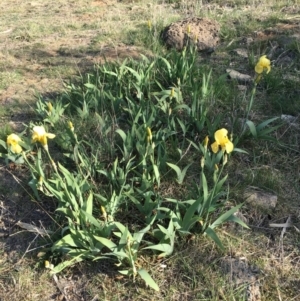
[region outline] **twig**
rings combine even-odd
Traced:
[[[11,28],[5,31],[1,32],[0,33],[1,34],[5,34],[9,33],[14,29]]]
[[[19,178],[18,178],[12,173],[7,169],[5,169],[14,179],[24,190],[31,198],[31,201],[37,204],[49,217],[59,228],[62,228],[53,217],[49,214],[47,210],[42,207],[40,203],[36,201],[34,197],[24,186]]]
[[[286,231],[287,227],[290,227],[291,225],[291,221],[290,223],[291,219],[291,216],[289,215],[285,224],[282,225],[284,225],[280,236],[280,239],[283,240],[283,237]]]
[[[53,234],[53,231],[49,230],[46,230],[30,224],[21,222],[22,221],[19,221],[15,224],[24,229],[25,229],[30,232],[36,233],[42,236],[47,235],[49,238],[49,234]]]
[[[95,301],[99,300],[99,297],[97,293],[91,301]]]
[[[40,234],[37,234],[34,239],[30,242],[26,250],[21,258],[18,262],[20,262],[25,256],[28,252],[29,248],[32,244],[37,238],[39,235]]]
[[[287,219],[285,224],[283,224],[284,226],[281,232],[279,244],[279,248],[281,248],[281,259],[282,261],[284,256],[283,243],[283,237],[286,231],[287,227],[291,224],[290,219],[291,221],[291,216],[289,215]]]
[[[283,301],[282,300],[280,292],[278,285],[278,283],[276,283],[276,288],[278,295],[278,297],[279,301]],[[277,282],[277,281],[276,280],[276,282]]]
[[[287,227],[291,227],[294,225],[291,223],[286,222],[286,223],[277,224],[275,223],[269,224],[269,227],[276,228],[282,228],[286,229]]]
[[[66,301],[69,301],[69,299],[67,295],[61,287],[57,277],[55,273],[53,276],[53,278],[59,290],[64,297]]]
[[[25,253],[28,253],[34,251],[38,249],[43,248],[47,246],[52,245],[52,243],[50,243],[43,245],[29,250]]]

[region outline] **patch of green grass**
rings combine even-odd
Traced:
[[[296,74],[294,75],[291,74],[287,76],[287,74],[282,70],[279,71],[275,71],[267,77],[267,89],[269,101],[273,108],[275,112],[282,114],[288,114],[294,116],[300,113],[299,78]]]
[[[5,89],[10,85],[16,82],[21,80],[22,78],[22,74],[17,71],[3,71],[1,72],[0,73],[0,90],[3,89]]]
[[[6,116],[7,114],[7,108],[3,106],[0,106],[0,117],[2,118]]]
[[[11,128],[10,124],[6,124],[3,126],[1,126],[0,133],[0,139],[5,140],[6,140],[7,135],[11,134],[13,131],[12,126]]]
[[[129,30],[126,32],[126,36],[122,39],[125,44],[141,46],[151,50],[155,52],[155,53],[159,53],[162,52],[163,45],[162,44],[160,40],[160,34],[163,27],[161,23],[159,24],[152,24],[152,20],[149,20],[146,22],[141,23],[138,27],[138,29]]]
[[[249,185],[257,187],[265,190],[268,191],[268,190],[276,193],[280,192],[280,186],[282,182],[282,179],[280,175],[276,169],[275,170],[268,166],[262,166],[261,168],[253,169],[249,173],[245,181],[249,183]],[[258,161],[255,165],[261,165]]]
[[[64,62],[61,62],[61,64],[57,64],[57,62],[53,62],[46,68],[39,70],[38,74],[46,78],[54,78],[67,77],[71,75],[72,74],[76,74],[77,70],[76,71],[76,67],[68,65],[63,65],[65,64],[65,60]]]

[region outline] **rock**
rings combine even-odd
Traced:
[[[243,85],[237,85],[238,90],[242,92],[248,91],[247,90],[247,86]]]
[[[261,190],[258,188],[254,187],[250,187],[248,188],[247,188],[244,194],[245,200],[248,204],[249,203],[254,206],[263,208],[264,209],[272,209],[276,207],[277,201],[277,195],[272,194]]]
[[[243,48],[236,48],[238,49],[234,49],[234,52],[238,55],[244,58],[248,58],[248,50]]]
[[[223,272],[226,276],[229,282],[235,287],[245,287],[244,294],[245,300],[250,301],[261,301],[261,296],[259,288],[259,284],[257,275],[257,271],[249,267],[246,257],[235,258],[229,257],[224,257],[221,262],[221,268]]]
[[[238,82],[243,83],[248,83],[252,81],[252,77],[250,75],[244,74],[241,73],[235,70],[231,69],[226,69],[226,71],[228,74],[228,76],[232,79],[236,79]]]
[[[247,37],[245,41],[248,46],[254,42],[254,39],[251,37]]]
[[[161,37],[164,43],[170,48],[175,48],[178,50],[182,50],[185,46],[189,44],[196,45],[198,51],[213,52],[215,48],[219,42],[219,37],[220,25],[216,21],[206,18],[192,17],[179,21],[175,22],[166,27],[162,32]]]
[[[281,120],[282,120],[289,124],[289,125],[294,127],[298,129],[300,128],[299,122],[296,121],[299,119],[299,116],[295,116],[297,117],[290,115],[282,114],[281,116]]]
[[[294,117],[296,116],[282,114],[281,117],[281,119],[289,123],[295,123],[298,117]]]

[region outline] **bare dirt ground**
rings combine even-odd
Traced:
[[[63,90],[65,81],[70,77],[91,70],[94,65],[109,60],[123,59],[127,57],[139,58],[141,52],[145,53],[144,49],[130,44],[130,35],[125,37],[122,27],[134,32],[135,28],[150,19],[160,18],[164,15],[174,19],[191,15],[193,10],[185,6],[179,11],[176,4],[166,4],[163,0],[160,4],[119,1],[58,0],[54,1],[38,0],[34,1],[24,0],[0,0],[0,84],[1,126],[8,124],[15,130],[22,130],[22,123],[31,119],[33,115],[33,105],[38,93],[52,99]],[[101,269],[108,271],[110,267],[91,268],[89,275],[79,267],[74,274],[65,276],[59,284],[48,276],[47,272],[41,272],[35,264],[36,254],[43,245],[34,233],[29,233],[16,225],[18,221],[34,224],[42,228],[47,228],[52,221],[49,215],[55,209],[53,204],[37,204],[31,196],[27,185],[26,170],[13,165],[7,166],[3,164],[0,168],[0,301],[29,300],[91,300],[97,294],[90,287]],[[290,17],[284,22],[280,22],[271,29],[258,31],[247,37],[259,43],[277,37],[274,43],[274,52],[292,41],[299,40],[300,34],[299,16],[300,12],[298,5],[290,5],[285,13]],[[299,214],[299,192],[288,186],[285,190],[291,208],[295,208],[295,215]],[[292,247],[284,249],[289,254],[291,263],[299,266],[299,249]],[[110,288],[110,282],[114,281],[113,277],[101,286],[98,282],[98,289],[104,291]],[[287,286],[286,290],[292,289],[291,284],[299,288],[299,278],[294,281],[286,280]],[[281,56],[282,63],[286,66],[290,59],[287,53]],[[286,277],[286,266],[282,263],[278,270]],[[277,246],[278,251],[274,256],[273,265],[279,264],[275,257],[283,253]],[[178,300],[189,300],[179,293]],[[135,300],[125,299],[120,295],[113,300]],[[285,35],[287,31],[292,32],[288,39]],[[141,300],[152,300],[142,295]],[[219,6],[221,12],[228,7]],[[247,45],[246,40],[241,41],[241,45]],[[273,290],[277,289],[278,285],[274,283]]]

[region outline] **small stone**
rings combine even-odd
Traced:
[[[288,122],[289,123],[294,123],[297,119],[299,117],[297,117],[290,115],[282,114],[281,117],[281,119]]]
[[[243,85],[237,85],[238,90],[242,92],[245,92],[247,90],[247,86]]]
[[[241,73],[235,70],[231,69],[226,69],[226,71],[228,74],[228,76],[232,79],[234,79],[238,81],[239,82],[244,83],[248,83],[252,81],[252,77],[250,75],[244,74]]]
[[[297,122],[299,118],[299,116],[296,117],[291,115],[282,114],[281,116],[281,120],[282,120],[289,124],[289,125],[294,127],[298,129],[300,128],[300,126],[299,122]]]
[[[247,37],[249,38],[246,38],[246,44],[249,45],[253,43],[254,41],[255,40],[251,37]]]
[[[234,50],[235,53],[244,58],[248,58],[248,53],[247,49],[239,48],[238,48]]]

